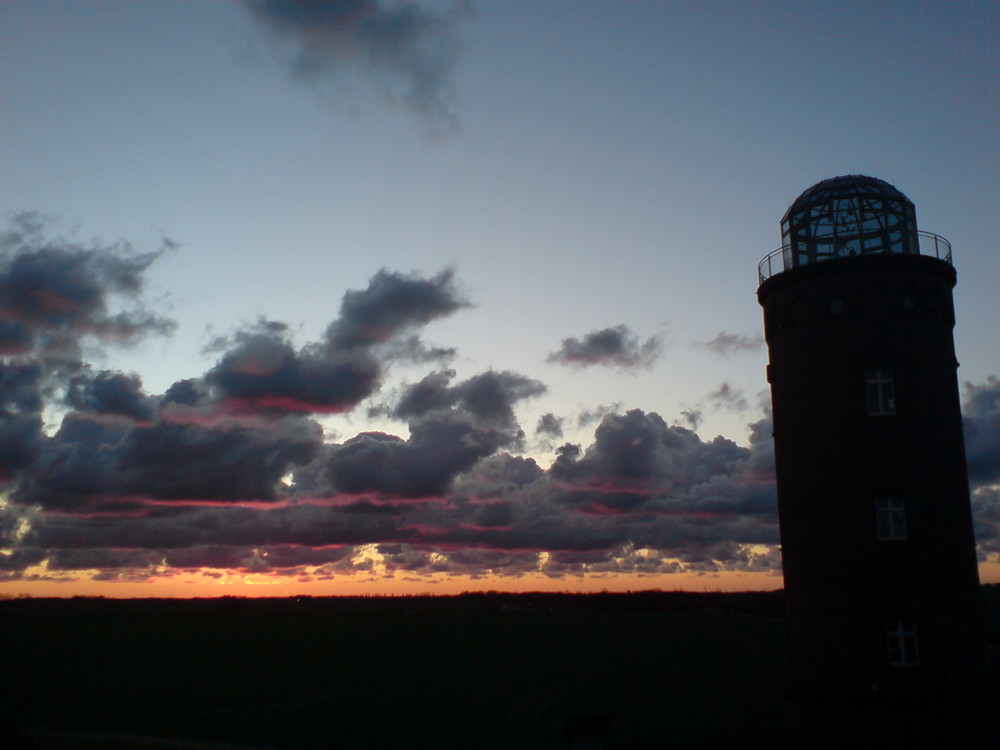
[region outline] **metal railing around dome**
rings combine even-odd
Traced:
[[[952,255],[950,242],[942,236],[929,232],[919,230],[915,232],[917,241],[915,244],[918,249],[918,254],[935,257],[952,265]],[[792,251],[792,245],[785,245],[776,249],[763,258],[758,267],[759,284],[791,267]],[[815,263],[835,258],[836,257],[818,259]],[[880,250],[871,254],[885,254],[886,250]]]

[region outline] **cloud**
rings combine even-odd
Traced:
[[[364,433],[331,450],[326,471],[330,486],[342,492],[353,493],[375,492],[406,497],[425,497],[446,494],[455,476],[503,448],[520,446],[524,436],[513,411],[517,402],[544,393],[545,387],[539,382],[514,373],[488,371],[453,385],[454,371],[443,371],[430,374],[403,393],[392,416],[409,421],[410,438],[406,440],[380,433]]]
[[[65,399],[67,404],[77,410],[99,414],[125,417],[138,421],[150,420],[154,418],[157,404],[155,400],[144,393],[139,375],[103,370],[96,373],[89,371],[73,376],[68,383]]]
[[[708,408],[714,411],[725,410],[740,413],[746,412],[751,406],[742,389],[734,388],[725,380],[715,389],[702,398],[697,405],[683,409],[678,417],[693,430],[697,430],[703,421],[705,412]],[[770,404],[769,393],[763,392],[759,400],[759,407],[766,413],[770,413]]]
[[[981,487],[972,494],[971,503],[975,532],[979,554],[982,560],[1000,553],[1000,489],[993,487]]]
[[[540,417],[535,430],[536,434],[542,435],[554,438],[560,438],[563,434],[563,426],[564,420],[551,413],[546,413]]]
[[[603,419],[606,415],[615,413],[621,409],[621,402],[615,402],[611,404],[599,405],[591,409],[586,409],[580,412],[577,417],[577,426],[582,428],[590,425]]]
[[[11,361],[7,359],[0,363],[0,488],[7,489],[7,485],[15,481],[19,474],[30,466],[44,445],[45,437],[43,431],[42,412],[49,390],[45,369],[40,363],[28,361]]]
[[[110,581],[209,567],[318,578],[365,570],[376,576],[444,574],[517,576],[537,572],[554,577],[626,573],[647,575],[728,570],[775,572],[780,568],[771,422],[766,417],[753,423],[745,447],[719,436],[709,440],[641,409],[604,415],[589,446],[564,445],[549,470],[504,449],[519,442],[516,405],[538,393],[541,385],[517,374],[488,371],[462,381],[446,371],[431,373],[399,394],[398,415],[409,423],[409,438],[367,431],[337,444],[323,443],[319,427],[303,416],[261,419],[231,418],[216,424],[144,424],[100,414],[71,414],[35,464],[45,486],[28,482],[0,515],[0,529],[15,552],[0,561],[9,576],[47,559],[51,572],[98,569]],[[988,486],[973,494],[973,507],[982,555],[997,551],[997,492]],[[977,418],[995,411],[994,382],[967,389]],[[187,385],[174,388],[181,400],[191,400]]]
[[[105,513],[140,513],[152,501],[273,502],[288,494],[283,480],[292,469],[312,462],[323,446],[322,429],[307,414],[350,409],[378,386],[385,357],[399,355],[393,349],[397,337],[404,336],[410,350],[419,339],[413,330],[468,304],[457,293],[450,271],[428,278],[380,271],[365,290],[345,293],[340,312],[322,341],[297,348],[291,344],[287,325],[264,320],[217,343],[227,349],[205,377],[180,380],[159,397],[147,395],[138,376],[77,364],[54,375],[45,358],[8,354],[0,368],[0,475],[12,484],[14,501],[26,507]],[[477,459],[519,439],[511,404],[540,388],[526,379],[504,373],[478,377],[447,390],[450,404],[482,422],[493,422],[495,437],[471,450]],[[99,319],[104,310],[102,282],[135,292],[142,287],[138,275],[145,266],[122,265],[102,254],[93,257],[94,268],[115,271],[115,281],[70,264],[76,275],[60,282],[59,269],[40,275],[48,282],[32,287],[69,289],[63,296],[87,302],[72,308],[71,330],[89,332],[86,322]],[[41,412],[53,399],[70,408],[57,432],[49,438],[42,433]],[[64,317],[45,315],[27,316],[43,339],[67,325]],[[415,427],[415,445],[434,447],[434,421],[427,419]],[[458,465],[444,467],[447,477],[468,465],[458,457]]]
[[[149,418],[154,405],[143,396],[138,378],[105,371],[95,372],[82,361],[86,350],[102,345],[131,345],[147,335],[170,333],[174,323],[149,311],[142,303],[145,271],[163,254],[176,246],[167,239],[157,251],[137,254],[127,242],[112,244],[93,241],[87,245],[50,233],[52,222],[36,213],[27,212],[14,215],[0,236],[0,480],[8,489],[44,455],[49,443],[44,433],[42,415],[46,407],[68,406],[109,415]]]
[[[309,84],[329,84],[340,90],[354,91],[359,83],[373,87],[389,104],[402,107],[422,117],[435,129],[451,129],[457,124],[453,76],[460,49],[459,25],[469,14],[469,3],[455,2],[440,10],[412,1],[389,3],[379,0],[245,0],[245,6],[278,45],[278,52],[293,78]]]
[[[175,568],[228,567],[248,571],[330,575],[378,564],[382,572],[519,575],[540,571],[553,576],[619,572],[664,573],[681,569],[760,568],[774,561],[748,551],[748,545],[773,545],[777,539],[772,464],[761,457],[769,451],[769,427],[762,423],[746,449],[720,437],[706,442],[684,428],[666,425],[656,414],[637,411],[606,416],[587,450],[565,445],[556,464],[547,472],[529,458],[499,452],[500,443],[516,440],[519,430],[504,408],[483,408],[466,381],[442,386],[464,395],[422,410],[412,418],[410,439],[365,432],[340,444],[320,445],[317,432],[300,417],[225,426],[141,426],[130,422],[68,417],[50,449],[54,463],[44,467],[45,486],[30,484],[14,499],[18,508],[41,502],[61,513],[36,512],[17,547],[22,568],[48,558],[51,570],[99,568],[106,575],[163,575]],[[353,547],[376,544],[382,552],[378,563],[354,560]],[[526,395],[520,388],[501,387],[508,405]],[[8,509],[7,539],[21,521]],[[493,372],[490,377],[508,385],[522,381]],[[295,473],[294,487],[280,481],[288,470]]]
[[[373,276],[365,290],[346,292],[342,300],[339,318],[331,324],[326,333],[327,342],[332,346],[349,350],[369,347],[386,342],[402,333],[427,324],[438,318],[445,317],[470,304],[458,290],[451,270],[446,270],[428,279],[413,275],[406,275],[382,269]]]
[[[984,384],[965,383],[965,402],[963,410],[963,419],[965,443],[970,483],[974,489],[1000,482],[1000,379],[991,375]]]
[[[694,432],[679,426],[670,426],[657,414],[631,410],[623,415],[615,414],[606,416],[595,432],[595,442],[582,457],[570,461],[561,455],[551,469],[557,478],[575,481],[599,479],[621,488],[636,486],[655,487],[656,493],[671,492],[678,488],[688,488],[715,475],[729,473],[734,464],[749,457],[749,451],[720,436],[708,444],[704,442]]]
[[[583,419],[599,422],[590,446],[563,445],[548,470],[522,454],[526,438],[517,414],[524,403],[546,392],[545,384],[517,372],[490,369],[464,378],[436,364],[454,352],[422,341],[425,326],[469,306],[450,270],[428,276],[380,270],[364,288],[344,293],[338,312],[318,340],[298,344],[289,325],[265,319],[212,341],[216,362],[203,374],[179,380],[160,394],[147,393],[138,375],[93,366],[82,358],[90,346],[132,340],[157,327],[107,335],[123,300],[140,312],[143,273],[153,259],[108,246],[77,250],[52,242],[28,246],[12,232],[7,235],[8,258],[30,257],[32,264],[0,266],[0,279],[11,289],[42,290],[21,305],[12,291],[0,317],[8,347],[0,356],[0,477],[9,502],[0,509],[4,575],[64,576],[95,568],[104,580],[142,580],[205,567],[320,578],[363,569],[375,575],[522,575],[533,571],[555,576],[631,571],[645,574],[767,565],[768,561],[748,548],[777,541],[768,439],[752,434],[749,448],[718,437],[708,442],[650,412],[617,413],[616,405],[589,411]],[[377,413],[406,423],[404,436],[368,430],[332,443],[314,415],[350,411],[379,391],[389,367],[401,360],[435,368],[384,399]],[[651,360],[656,338],[643,343],[621,326],[611,347],[592,336],[577,344],[602,362],[624,367]],[[533,435],[560,436],[564,420],[546,413]],[[63,413],[57,431],[46,434],[41,416],[53,408]],[[43,254],[56,246],[65,265],[50,268]]]
[[[373,393],[380,383],[386,362],[405,358],[423,363],[447,357],[449,350],[427,348],[413,331],[469,305],[456,287],[451,270],[426,278],[381,270],[373,275],[366,289],[347,291],[343,296],[338,317],[329,325],[321,341],[297,348],[292,343],[287,325],[265,320],[213,345],[216,349],[231,345],[205,377],[205,382],[219,399],[240,410],[298,413],[335,413],[348,411]]]
[[[699,342],[698,345],[708,349],[719,355],[726,356],[733,354],[752,352],[762,350],[765,342],[760,334],[750,336],[743,334],[733,334],[722,331],[712,340],[705,342]]]
[[[662,351],[662,344],[658,336],[651,337],[643,342],[624,325],[613,327],[591,332],[581,339],[573,338],[563,339],[560,349],[549,355],[548,361],[582,367],[597,365],[618,367],[624,370],[628,370],[651,366]]]
[[[692,407],[682,411],[680,416],[691,430],[697,430],[703,420],[703,413],[700,408]]]
[[[345,350],[322,344],[297,348],[280,332],[250,332],[237,336],[237,342],[205,376],[205,383],[213,389],[219,399],[242,411],[263,411],[305,413],[334,413],[347,411],[372,393],[379,383],[381,368],[377,360],[368,349]]]
[[[35,213],[21,213],[12,218],[6,231],[0,234],[0,355],[33,355],[53,360],[79,360],[82,341],[96,340],[104,344],[131,344],[147,334],[170,334],[175,324],[137,304],[144,285],[144,273],[164,252],[176,246],[167,239],[158,251],[136,254],[127,243],[86,245],[46,234],[48,222]],[[115,310],[113,302],[132,301],[132,308]]]
[[[119,297],[140,306],[144,264],[120,249],[95,251],[85,264],[73,256],[63,268],[49,268],[35,249],[8,233],[5,245],[32,259],[30,275],[11,262],[0,268],[4,285],[29,291],[22,306],[10,292],[1,318],[26,330],[25,343],[0,354],[0,477],[8,502],[0,508],[3,576],[52,575],[95,569],[107,580],[142,580],[206,566],[318,579],[363,569],[374,575],[567,575],[778,570],[774,461],[769,416],[752,423],[746,446],[720,436],[709,440],[652,412],[603,407],[584,412],[583,421],[598,422],[590,444],[563,444],[548,469],[522,454],[526,437],[517,415],[522,404],[547,392],[543,383],[516,372],[489,370],[462,379],[451,369],[434,369],[387,397],[377,413],[406,423],[406,435],[367,430],[332,443],[313,415],[353,409],[378,391],[392,362],[436,363],[446,350],[421,340],[424,327],[469,305],[449,270],[429,277],[381,270],[362,289],[345,292],[338,311],[319,340],[297,345],[287,324],[264,319],[215,341],[216,362],[204,375],[179,380],[160,395],[147,393],[139,377],[63,357],[70,349],[50,341],[78,342],[77,355],[101,338]],[[1000,381],[966,386],[965,420],[974,513],[981,555],[999,550],[995,486],[1000,474]],[[597,360],[636,362],[635,352],[651,346],[618,327],[618,347],[588,336],[574,345]],[[748,398],[725,382],[705,398],[702,407],[748,410]],[[532,434],[557,438],[564,420],[545,413]],[[64,413],[54,434],[43,431],[42,415],[53,406]]]
[[[414,428],[409,440],[379,433],[362,433],[332,451],[327,466],[327,472],[333,487],[338,491],[353,494],[375,492],[383,495],[419,498],[445,495],[453,479],[457,474],[472,467],[477,461],[492,454],[501,447],[511,443],[510,435],[495,430],[478,429],[467,421],[459,418],[442,416],[424,421]]]
[[[299,417],[285,417],[279,420],[252,424],[231,421],[210,427],[195,423],[175,424],[161,421],[151,425],[95,419],[88,415],[68,414],[57,433],[45,443],[43,455],[39,456],[13,496],[18,503],[50,509],[101,511],[136,510],[135,503],[147,500],[222,501],[253,500],[267,502],[278,500],[282,478],[296,465],[305,464],[317,454],[322,440],[322,430],[314,421]]]
[[[717,389],[708,394],[706,398],[715,410],[724,409],[739,412],[743,412],[749,409],[749,403],[740,389],[733,388],[728,382],[723,382]]]
[[[456,408],[469,414],[480,422],[494,425],[504,429],[513,429],[516,425],[513,408],[518,401],[542,394],[547,390],[542,382],[508,371],[501,372],[489,371],[474,376],[453,386],[449,384],[456,374],[450,370],[432,373],[405,391],[393,413],[395,417],[403,419],[417,419],[433,413]]]

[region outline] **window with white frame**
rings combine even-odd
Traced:
[[[866,384],[868,411],[869,415],[878,416],[891,415],[895,414],[895,404],[893,380],[893,371],[888,368],[868,368],[866,372]]]
[[[917,637],[915,625],[911,620],[890,620],[887,625],[887,637],[889,662],[891,666],[908,667],[917,666],[919,662],[917,648]]]
[[[878,537],[881,540],[905,540],[907,536],[907,531],[905,505],[902,497],[876,497],[876,513]]]

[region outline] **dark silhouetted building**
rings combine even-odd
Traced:
[[[952,293],[956,280],[948,241],[917,229],[914,204],[894,186],[875,178],[851,175],[821,181],[801,194],[781,220],[783,246],[760,262],[758,298],[763,308],[773,409],[774,439],[793,695],[809,702],[897,705],[959,698],[978,688],[977,674],[985,655],[977,564],[970,507],[953,336],[954,317]]]

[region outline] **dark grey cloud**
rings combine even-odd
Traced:
[[[986,559],[990,556],[1000,554],[1000,489],[993,487],[981,487],[971,494],[971,503],[975,532],[980,559]]]
[[[369,350],[348,351],[325,345],[311,345],[297,349],[282,333],[248,332],[237,337],[237,345],[221,357],[219,361],[205,376],[205,383],[214,389],[220,400],[233,402],[243,410],[309,413],[331,413],[348,411],[374,391],[381,377],[381,365]]]
[[[332,484],[338,491],[355,494],[373,492],[390,496],[413,497],[441,496],[447,492],[454,477],[511,441],[509,434],[493,429],[478,428],[465,420],[448,416],[441,416],[423,421],[412,430],[410,438],[405,440],[378,433],[364,433],[347,441],[332,452],[326,469]]]
[[[92,548],[93,549],[57,549],[50,551],[47,557],[48,567],[53,570],[123,569],[150,569],[163,561],[162,554],[156,550]]]
[[[583,428],[600,421],[606,416],[620,411],[622,404],[621,402],[615,402],[611,404],[605,404],[599,405],[591,409],[586,409],[580,412],[577,416],[577,426]]]
[[[435,410],[447,409],[454,405],[458,399],[457,395],[451,389],[450,384],[456,373],[452,370],[445,370],[428,374],[420,381],[406,388],[400,398],[395,408],[390,411],[391,416],[398,418],[406,419],[419,416]]]
[[[245,326],[228,334],[212,334],[207,342],[202,348],[202,355],[219,355],[237,346],[242,340],[248,336],[256,334],[275,337],[279,339],[283,339],[291,335],[291,327],[285,322],[273,320],[260,316],[254,323]],[[206,334],[211,334],[212,330],[210,326],[206,330]]]
[[[102,420],[73,414],[66,415],[58,432],[46,441],[43,454],[37,457],[13,497],[18,503],[60,510],[115,510],[116,504],[135,499],[236,501],[240,500],[275,501],[282,490],[281,480],[294,466],[307,463],[317,454],[322,442],[322,430],[313,420],[292,416],[256,424],[231,421],[212,426],[195,423],[159,423],[149,424]]]
[[[191,407],[208,398],[206,387],[199,379],[185,379],[174,383],[166,390],[161,399],[161,407],[168,408],[172,405],[186,406]]]
[[[392,272],[382,269],[371,278],[367,289],[346,292],[341,303],[339,317],[326,330],[326,338],[330,345],[344,349],[368,348],[388,341],[404,333],[449,315],[464,307],[471,306],[456,286],[453,270],[445,270],[430,278]]]
[[[597,428],[593,445],[580,457],[571,457],[563,452],[550,469],[555,477],[576,482],[606,483],[619,489],[639,489],[662,495],[675,495],[718,475],[729,475],[750,456],[750,451],[720,436],[709,442],[702,441],[694,431],[675,425],[669,426],[658,414],[632,410],[623,414],[608,415]],[[635,499],[643,499],[642,494],[634,494]]]
[[[162,422],[153,426],[134,426],[123,439],[116,469],[123,477],[126,494],[165,499],[278,500],[283,491],[281,480],[296,466],[308,463],[319,451],[322,439],[322,428],[314,421],[304,417],[287,416],[264,424],[234,423],[208,427],[197,424],[171,424]]]
[[[0,355],[21,355],[30,353],[33,347],[34,341],[31,330],[20,322],[13,320],[0,320]]]
[[[734,354],[763,350],[764,345],[764,339],[759,333],[752,336],[744,334],[734,334],[722,331],[712,340],[698,343],[699,345],[723,356]]]
[[[527,486],[542,478],[545,473],[532,457],[515,456],[505,452],[500,452],[477,463],[473,468],[459,476],[454,489],[455,493],[476,498],[508,498],[514,496]]]
[[[703,420],[703,413],[700,408],[692,407],[682,411],[680,415],[681,419],[685,422],[690,429],[697,430]]]
[[[19,359],[15,361],[3,361],[0,365],[0,416],[6,419],[19,415],[37,414],[43,409],[46,398],[50,395],[51,387],[45,382],[46,372],[42,364],[36,361]]]
[[[453,75],[460,48],[459,37],[460,22],[468,15],[468,2],[454,2],[443,8],[405,0],[390,3],[379,0],[245,0],[245,5],[277,44],[277,50],[294,78],[310,84],[330,84],[341,92],[355,93],[359,84],[374,87],[389,104],[402,107],[423,117],[434,129],[451,128],[456,122]]]
[[[424,497],[445,494],[457,475],[470,469],[478,462],[504,448],[519,446],[524,436],[513,411],[518,402],[545,392],[544,384],[514,373],[488,371],[452,385],[454,371],[443,371],[430,374],[403,393],[392,416],[409,422],[410,436],[408,440],[380,433],[364,433],[331,450],[327,466],[327,476],[330,486],[342,492],[353,493],[376,492],[407,497]]]
[[[384,358],[388,361],[396,360],[421,364],[431,364],[442,365],[455,358],[457,351],[454,347],[431,346],[423,342],[416,334],[398,338],[384,353]]]
[[[1000,482],[1000,379],[991,375],[984,384],[965,383],[963,418],[965,436],[965,443],[970,481],[973,489]]]
[[[41,415],[13,415],[0,419],[0,485],[6,488],[8,484],[15,481],[23,471],[29,468],[45,446],[45,440]]]
[[[545,472],[531,459],[500,453],[477,459],[446,486],[447,478],[434,467],[414,467],[406,461],[424,445],[425,435],[407,441],[387,435],[362,434],[316,459],[344,467],[381,467],[347,479],[364,484],[374,478],[381,484],[364,490],[368,496],[349,500],[335,491],[329,504],[305,498],[266,509],[227,504],[144,507],[147,512],[98,515],[45,514],[36,518],[20,549],[43,550],[63,568],[96,566],[112,575],[114,570],[145,565],[148,560],[170,568],[229,567],[250,571],[307,572],[300,566],[321,566],[307,574],[320,576],[364,567],[351,561],[353,545],[377,543],[384,558],[381,563],[386,572],[518,575],[541,569],[550,576],[623,572],[657,574],[677,571],[679,566],[708,572],[724,568],[773,570],[776,558],[747,545],[774,545],[778,541],[772,475],[768,476],[769,427],[759,423],[749,449],[737,447],[721,438],[706,442],[682,428],[666,426],[656,414],[632,412],[606,417],[587,451],[569,447],[560,452],[564,465]],[[458,432],[448,438],[432,437],[440,445],[460,446],[469,433]],[[627,445],[637,440],[647,443],[638,462],[627,456]],[[421,480],[447,491],[431,498]],[[362,454],[349,461],[335,452],[349,448]],[[37,551],[24,556],[24,566],[39,560]]]
[[[679,417],[690,429],[697,430],[703,422],[706,410],[717,411],[722,410],[743,413],[751,408],[750,402],[742,389],[734,388],[729,382],[725,381],[701,399],[697,405],[681,410]],[[770,401],[768,392],[763,392],[758,399],[758,405],[763,412],[770,413]]]
[[[554,438],[560,438],[563,434],[563,419],[551,413],[546,413],[539,418],[535,431],[538,434]]]
[[[107,372],[94,373],[82,360],[85,350],[96,345],[128,345],[151,333],[169,333],[174,323],[147,310],[141,301],[145,273],[153,262],[175,244],[166,239],[156,252],[136,253],[127,242],[84,244],[52,234],[52,222],[36,213],[23,213],[13,216],[0,236],[0,479],[9,491],[45,452],[49,442],[44,433],[42,415],[46,406],[68,405],[77,409],[142,418],[151,416],[152,405],[141,392],[141,385],[134,377]]]
[[[39,496],[64,500],[44,507],[85,509],[80,488],[109,486],[109,476],[86,470],[110,455],[120,489],[119,506],[104,503],[105,514],[29,513],[18,497],[0,516],[4,537],[23,536],[15,554],[0,561],[10,576],[46,558],[52,571],[100,568],[104,575],[155,575],[155,569],[222,567],[320,578],[373,565],[354,561],[354,545],[377,544],[384,575],[519,575],[540,570],[550,576],[629,573],[660,575],[682,570],[710,573],[725,569],[777,572],[779,565],[771,422],[767,417],[752,424],[746,447],[721,437],[707,440],[648,411],[604,415],[590,446],[563,445],[552,468],[543,471],[532,459],[503,452],[520,432],[512,409],[538,389],[528,379],[508,373],[486,373],[457,383],[453,372],[431,373],[400,396],[400,413],[410,422],[410,438],[365,432],[336,445],[322,445],[300,417],[221,425],[171,433],[123,420],[102,420],[79,415],[66,421],[50,449],[66,452],[75,429],[77,443],[95,447],[62,469],[63,483],[52,482]],[[983,487],[972,496],[981,554],[1000,550],[1000,508],[994,487]],[[223,466],[227,487],[235,471],[262,466],[241,492],[226,493],[195,471],[168,482],[165,466],[191,464],[198,449],[205,454],[199,472]],[[155,487],[162,499],[174,498],[182,485],[217,499],[213,504],[128,505],[129,493],[139,484]],[[967,389],[969,413],[982,428],[996,411],[995,381]],[[306,439],[267,444],[275,428]],[[265,508],[230,501],[252,497],[278,499]],[[240,454],[226,440],[246,446],[243,457],[226,464],[225,456]],[[199,397],[179,383],[177,402]],[[279,481],[290,470],[297,484],[289,488]],[[20,526],[25,517],[31,521],[27,535]]]
[[[343,296],[338,317],[329,325],[322,340],[302,347],[293,345],[287,325],[265,320],[218,342],[217,346],[231,346],[204,378],[219,400],[234,402],[236,407],[256,411],[307,413],[347,412],[378,389],[386,362],[402,358],[423,362],[447,358],[451,350],[428,348],[414,331],[469,305],[455,284],[452,272],[447,270],[429,278],[382,270],[373,275],[365,289],[348,291]]]
[[[46,396],[45,373],[40,364],[32,362],[17,363],[0,361],[0,487],[8,490],[11,483],[15,482],[21,473],[29,468],[44,446],[45,440],[43,429],[42,411]]]
[[[80,355],[81,342],[91,339],[106,343],[129,344],[150,333],[163,334],[173,330],[173,322],[156,315],[139,304],[146,271],[173,243],[168,240],[155,252],[135,253],[127,243],[86,245],[46,234],[47,223],[36,214],[15,215],[0,237],[0,355],[34,355],[76,361]],[[116,309],[121,302],[132,303],[129,309]]]
[[[467,413],[479,421],[507,429],[515,427],[514,406],[518,401],[543,394],[547,389],[541,382],[509,371],[498,372],[492,371],[481,373],[454,385],[449,384],[455,375],[454,371],[442,371],[430,374],[405,392],[393,413],[397,418],[406,419],[420,418],[432,412],[455,408]]]
[[[156,416],[157,400],[144,393],[141,380],[138,375],[104,370],[95,373],[88,371],[71,377],[67,387],[65,400],[68,405],[77,410],[97,414],[126,417],[137,421],[150,420]]]
[[[563,339],[560,349],[549,355],[548,360],[552,362],[583,367],[596,365],[611,366],[627,370],[643,367],[651,367],[662,350],[662,343],[657,335],[642,341],[623,324],[589,333],[581,339],[573,338]]]
[[[714,391],[710,392],[706,398],[713,409],[720,410],[720,409],[739,412],[743,412],[749,409],[750,405],[742,390],[733,387],[727,382],[723,382]]]

